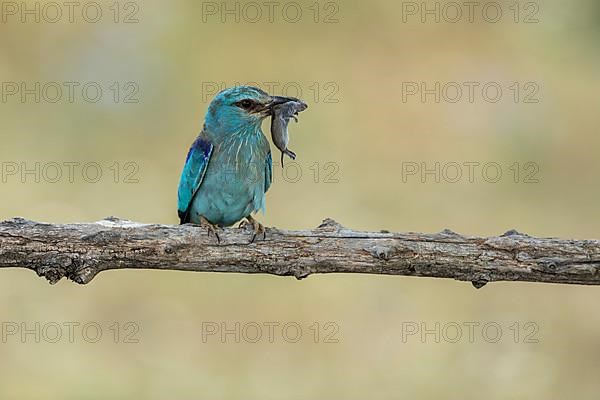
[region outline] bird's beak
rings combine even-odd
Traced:
[[[271,107],[289,102],[291,101],[302,102],[300,99],[292,97],[272,96],[271,95],[271,100],[269,104],[270,106]]]
[[[272,114],[272,111],[275,106],[283,104],[290,102],[294,102],[299,103],[303,106],[299,111],[303,111],[308,108],[308,105],[302,100],[294,97],[272,96],[271,95],[271,100],[268,104],[267,106],[269,110],[270,114]]]
[[[271,102],[269,104],[271,108],[277,105],[284,104],[288,102],[296,102],[301,104],[304,106],[302,111],[307,108],[308,108],[308,106],[303,100],[293,97],[272,96],[271,98]]]
[[[300,99],[293,97],[271,96],[270,101],[264,105],[265,106],[260,109],[256,111],[264,117],[272,116],[273,112],[273,108],[278,105],[284,104],[290,102],[296,102],[302,104],[303,108],[298,111],[304,111],[309,106],[305,102]]]

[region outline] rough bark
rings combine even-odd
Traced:
[[[251,232],[247,229],[231,228],[220,231],[220,243],[202,227],[192,225],[174,226],[140,224],[115,218],[108,218],[96,223],[74,224],[46,224],[17,218],[0,223],[0,268],[20,267],[30,269],[54,284],[64,277],[81,284],[89,283],[100,271],[130,268],[214,272],[262,273],[303,278],[315,273],[358,273],[448,278],[471,282],[478,288],[492,281],[521,281],[595,285],[600,283],[600,240],[567,240],[551,238],[535,238],[511,230],[499,237],[466,237],[447,230],[435,234],[375,232],[361,232],[350,230],[329,219],[316,229],[303,231],[290,231],[268,228],[266,238],[250,244]]]

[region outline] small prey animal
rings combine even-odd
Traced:
[[[261,128],[262,121],[275,113],[284,120],[283,131],[276,127],[278,138],[286,132],[287,120],[300,110],[306,108],[303,102],[295,98],[272,96],[258,88],[249,86],[239,86],[223,90],[217,94],[209,106],[202,131],[190,147],[181,176],[178,191],[178,213],[181,224],[192,223],[204,226],[221,242],[216,230],[220,227],[230,226],[244,218],[253,229],[252,243],[258,235],[266,236],[265,227],[253,218],[252,214],[265,209],[265,194],[272,184],[272,159],[270,145]]]
[[[285,155],[289,156],[294,161],[297,155],[287,147],[289,142],[288,125],[291,118],[298,122],[297,116],[301,112],[307,109],[308,105],[300,99],[294,98],[289,98],[293,100],[273,106],[272,112],[271,131],[272,139],[275,145],[281,152],[281,163],[283,168],[284,156]]]

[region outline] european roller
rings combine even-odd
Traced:
[[[216,95],[209,106],[202,131],[190,147],[182,173],[178,190],[178,213],[181,224],[190,223],[203,225],[219,239],[216,228],[230,226],[243,219],[252,226],[254,233],[252,241],[259,235],[265,235],[265,227],[253,218],[252,214],[265,209],[265,195],[272,183],[272,157],[269,143],[261,129],[263,120],[272,115],[274,107],[299,99],[276,96],[271,96],[259,88],[247,86],[239,86],[222,91]]]

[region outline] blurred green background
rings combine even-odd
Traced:
[[[277,166],[262,223],[289,229],[314,228],[327,216],[355,229],[434,232],[447,228],[469,235],[496,235],[513,228],[531,235],[599,239],[599,170],[600,8],[595,0],[478,3],[471,23],[465,6],[460,20],[445,2],[439,3],[440,23],[422,10],[434,9],[436,2],[360,1],[276,3],[271,18],[265,3],[142,0],[134,3],[101,1],[94,8],[78,2],[69,22],[69,9],[63,5],[61,19],[47,2],[3,3],[0,30],[0,101],[1,220],[17,216],[51,222],[94,221],[111,215],[148,223],[176,224],[176,188],[187,149],[202,126],[203,115],[216,87],[255,82],[276,94],[299,95],[311,106],[291,128],[291,148],[300,155],[286,171]],[[0,277],[0,399],[302,399],[427,398],[450,399],[597,399],[599,389],[600,293],[597,288],[498,282],[478,291],[469,284],[446,280],[377,276],[312,276],[305,281],[265,276],[138,271],[106,271],[85,288],[64,280],[54,287],[25,270],[4,270]],[[263,337],[256,343],[232,335],[203,337],[208,323],[263,327]],[[428,89],[454,81],[465,89],[457,102],[451,86],[436,103],[434,96],[406,95],[407,82],[426,83]],[[288,343],[280,328],[287,323],[299,324],[303,333],[298,343]],[[503,90],[498,102],[485,101],[481,88],[492,81]],[[437,330],[438,335],[407,335],[409,326]],[[482,176],[483,164],[499,165],[503,175],[494,183],[495,169]],[[420,177],[422,167],[433,169],[440,163],[439,183],[433,174]],[[463,82],[478,82],[472,103]],[[279,323],[271,344],[264,323]],[[464,163],[479,163],[471,183]],[[485,323],[503,329],[497,341],[494,329],[483,333]],[[462,165],[462,178],[453,183],[455,164]],[[76,82],[71,102],[64,82]],[[65,323],[77,323],[71,341]],[[490,22],[499,6],[503,15],[497,23]],[[77,163],[71,180],[65,163]],[[96,344],[91,342],[97,326],[103,330]],[[470,341],[467,323],[478,324]],[[454,340],[456,323],[463,329],[461,338]],[[64,91],[54,103],[57,84]],[[337,344],[324,338],[333,331]],[[405,175],[416,164],[419,174]],[[57,341],[55,324],[63,329]]]

